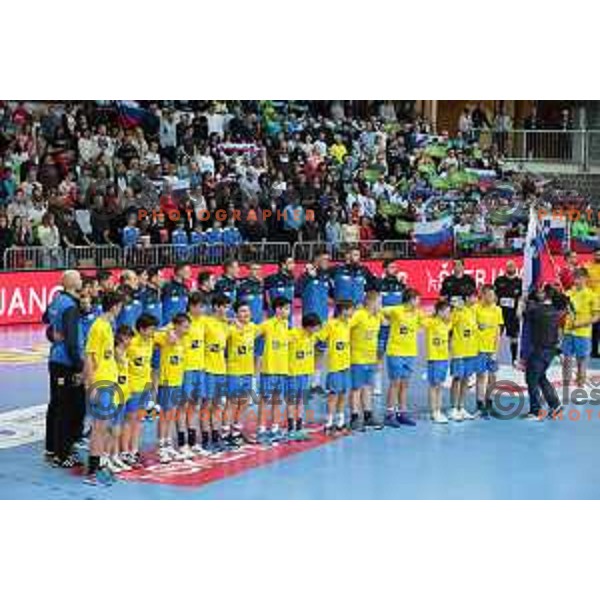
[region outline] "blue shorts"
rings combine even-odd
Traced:
[[[183,387],[183,394],[187,402],[188,401],[196,402],[200,401],[206,397],[206,373],[202,370],[192,370],[184,372]]]
[[[381,325],[379,332],[378,339],[378,351],[379,355],[383,355],[385,352],[389,338],[390,331],[391,329],[389,325]]]
[[[260,374],[259,390],[262,397],[269,398],[275,394],[282,396],[286,394],[288,375],[266,374]]]
[[[308,393],[310,385],[310,375],[295,375],[293,376],[288,376],[287,381],[287,397],[292,400],[303,399]]]
[[[149,400],[151,399],[152,395],[150,389],[139,392],[131,393],[125,405],[125,413],[127,414],[136,413],[140,410],[144,410]]]
[[[258,357],[263,355],[264,349],[264,337],[260,337],[256,338],[254,346],[254,356]]]
[[[376,370],[376,365],[372,364],[353,364],[350,369],[351,377],[351,387],[356,390],[366,386],[372,386],[374,385]]]
[[[472,356],[474,357],[454,358],[452,359],[450,365],[450,371],[453,378],[466,379],[478,371],[479,356]]]
[[[228,395],[232,398],[245,397],[250,395],[252,391],[252,375],[228,375],[227,379],[228,383]]]
[[[220,374],[206,373],[205,382],[206,380],[206,398],[212,400],[217,400],[226,395],[228,391],[227,378],[226,374]]]
[[[448,360],[429,360],[427,364],[427,373],[428,383],[433,386],[441,385],[446,379],[448,374],[449,362]]]
[[[158,390],[157,399],[158,403],[162,410],[170,410],[177,407],[183,399],[183,392],[181,386],[159,386]]]
[[[493,373],[497,372],[498,368],[498,364],[494,354],[484,352],[480,352],[478,358],[477,374]]]
[[[571,335],[565,335],[562,344],[562,351],[565,356],[570,357],[574,357],[581,360],[589,357],[591,353],[591,340],[590,338]]]
[[[388,376],[391,381],[402,380],[409,380],[415,368],[416,361],[416,357],[412,356],[387,356],[387,364]]]
[[[326,383],[328,393],[339,394],[347,392],[351,387],[351,378],[349,368],[344,370],[335,372],[331,372],[327,374]]]

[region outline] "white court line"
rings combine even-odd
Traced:
[[[5,412],[0,414],[0,450],[17,447],[22,445],[34,443],[43,440],[45,435],[45,420],[47,404],[41,404],[21,409],[17,409]]]

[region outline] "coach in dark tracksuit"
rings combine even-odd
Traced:
[[[521,351],[521,358],[525,364],[525,377],[528,390],[530,407],[528,418],[537,419],[541,411],[541,395],[548,405],[550,416],[555,416],[562,408],[559,398],[553,386],[547,377],[547,371],[552,361],[559,352],[559,329],[566,310],[566,302],[563,296],[548,285],[543,292],[539,292],[530,298],[524,314]]]
[[[80,309],[77,293],[81,287],[81,276],[75,271],[67,271],[63,276],[63,290],[56,296],[48,307],[42,321],[48,325],[48,337],[51,342],[49,359],[50,397],[46,420],[46,449],[47,457],[53,459],[57,465],[67,468],[74,466],[77,462],[73,452],[73,444],[82,436],[85,413],[85,393],[82,380],[83,360],[83,334],[80,324]]]

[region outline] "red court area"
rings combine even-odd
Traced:
[[[132,481],[173,485],[198,487],[216,481],[239,474],[248,470],[274,462],[318,447],[336,440],[339,437],[326,436],[321,427],[315,426],[307,428],[310,433],[310,439],[305,441],[284,442],[276,446],[263,446],[256,444],[247,444],[236,450],[220,454],[213,457],[197,457],[191,460],[166,464],[160,464],[155,455],[145,456],[145,468],[121,473],[118,478],[128,481]]]

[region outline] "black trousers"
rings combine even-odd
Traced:
[[[82,437],[85,414],[85,393],[80,374],[67,366],[57,363],[49,363],[50,395],[46,418],[46,450],[55,454],[60,461],[68,457],[75,441]]]
[[[551,410],[556,408],[560,405],[560,401],[556,391],[547,377],[547,371],[556,353],[551,349],[545,349],[533,352],[526,362],[525,378],[528,389],[530,408],[529,412],[538,414],[541,408],[541,399],[542,395]]]

